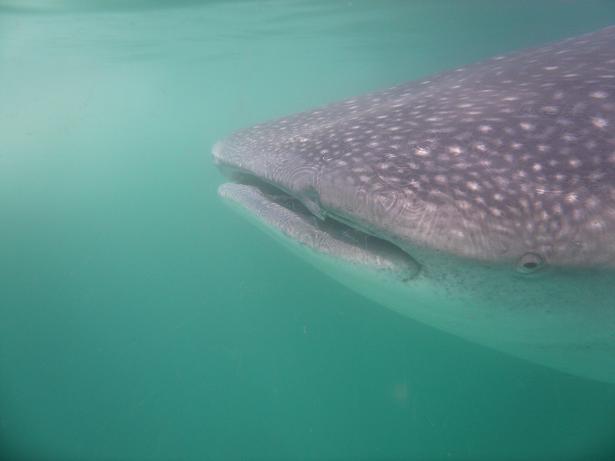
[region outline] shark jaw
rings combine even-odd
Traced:
[[[339,218],[323,213],[316,215],[300,200],[256,177],[227,170],[227,174],[235,181],[221,185],[218,192],[221,197],[234,206],[243,215],[273,236],[279,237],[282,241],[292,242],[292,246],[310,251],[322,258],[350,265],[357,269],[380,274],[403,283],[417,277],[420,272],[420,265],[409,255],[400,248],[392,243],[357,228]]]

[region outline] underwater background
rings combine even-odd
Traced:
[[[491,0],[198,1],[194,0],[0,0],[0,460],[615,460],[615,386],[574,377],[492,351],[422,325],[364,299],[323,275],[228,209],[215,194],[222,179],[209,154],[215,141],[245,126],[495,55],[615,24],[615,1],[602,0],[517,1]]]

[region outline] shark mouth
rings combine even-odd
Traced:
[[[420,265],[405,252],[397,246],[388,241],[353,227],[351,222],[336,217],[327,213],[316,215],[299,199],[289,193],[253,174],[218,163],[219,168],[231,181],[220,186],[218,192],[221,197],[235,206],[252,221],[270,233],[306,248],[319,255],[367,269],[388,273],[403,281],[409,280],[417,276],[420,271]]]

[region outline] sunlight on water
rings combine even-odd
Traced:
[[[603,1],[280,1],[114,0],[88,1],[0,0],[0,375],[0,449],[7,459],[201,459],[610,460],[615,456],[615,386],[573,377],[491,351],[423,326],[364,299],[321,274],[231,213],[219,200],[215,190],[223,180],[210,159],[213,142],[241,127],[497,54],[615,24],[615,4]]]

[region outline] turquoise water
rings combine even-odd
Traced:
[[[424,75],[492,55],[615,24],[615,2],[603,1],[235,1],[88,1],[0,0],[0,442],[0,459],[65,460],[181,459],[440,460],[610,460],[615,458],[615,386],[577,378],[500,354],[428,328],[359,297],[298,259],[224,206],[215,194],[222,179],[210,160],[211,144],[232,131],[260,121]]]

